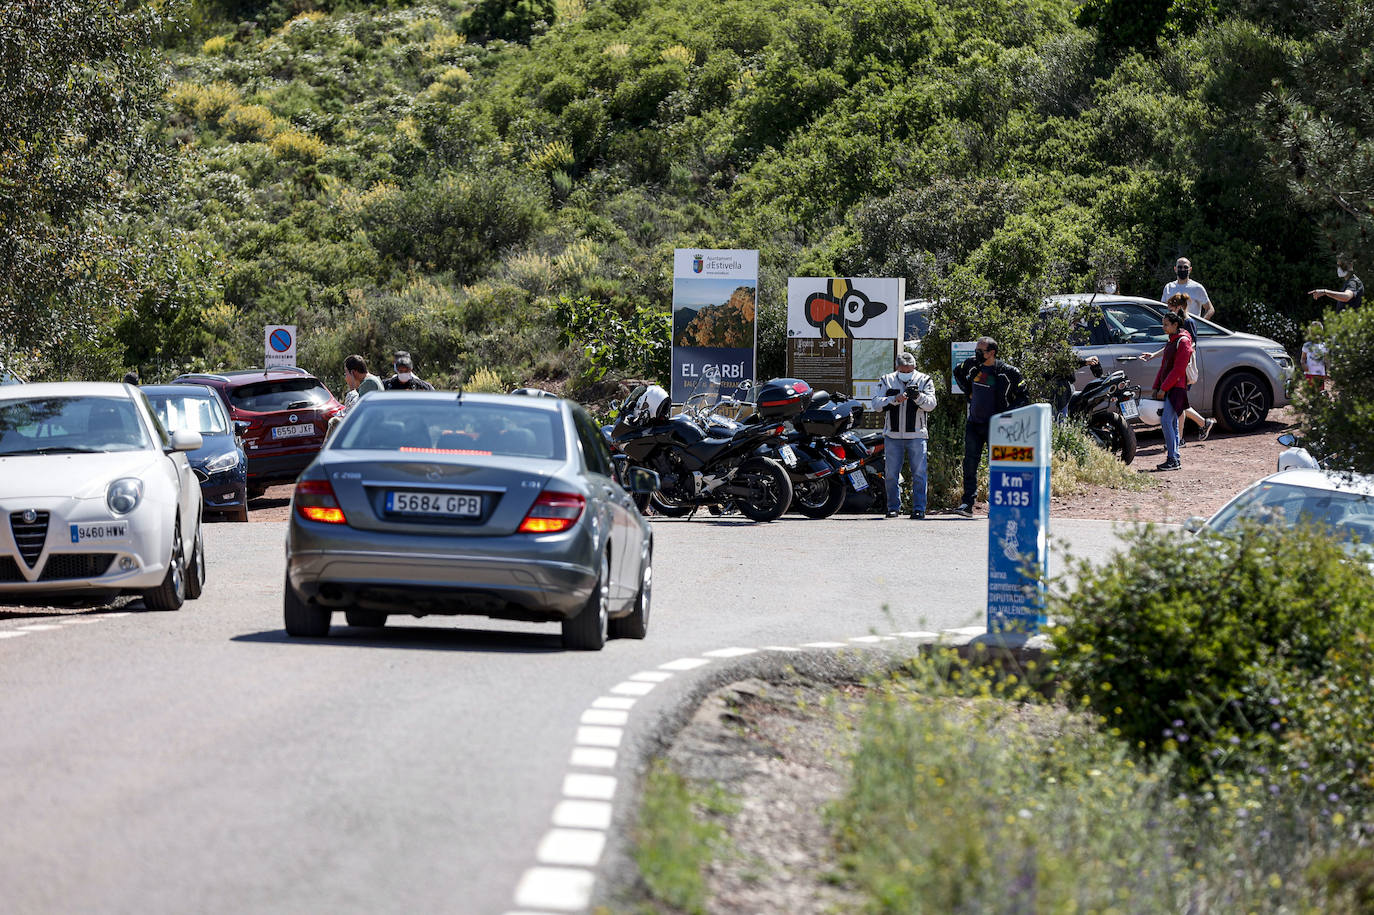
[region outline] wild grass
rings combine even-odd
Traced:
[[[1077,495],[1093,487],[1104,487],[1129,491],[1146,491],[1155,485],[1149,476],[1139,473],[1135,466],[1124,464],[1119,458],[1097,444],[1080,424],[1062,423],[1052,427],[1052,449],[1051,486],[1054,493],[1060,495]]]
[[[646,777],[639,821],[635,834],[635,858],[647,890],[654,899],[680,911],[697,915],[706,911],[705,868],[716,854],[722,850],[725,840],[724,829],[702,814],[708,811],[727,812],[732,804],[719,792],[707,793],[693,787],[663,760],[654,762]]]
[[[849,875],[868,898],[867,911],[888,913],[1161,912],[1356,912],[1368,887],[1369,858],[1357,849],[1331,856],[1351,834],[1346,814],[1336,814],[1320,792],[1253,773],[1217,783],[1197,796],[1177,790],[1168,756],[1147,765],[1138,762],[1127,744],[1098,729],[1095,720],[1049,701],[1016,677],[939,657],[911,662],[910,676],[887,684],[866,711],[847,795],[829,811]]]

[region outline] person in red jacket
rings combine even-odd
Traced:
[[[1162,363],[1153,383],[1152,398],[1163,400],[1162,420],[1166,449],[1166,460],[1156,468],[1161,471],[1177,470],[1181,468],[1179,456],[1179,418],[1188,407],[1186,370],[1193,351],[1193,343],[1190,335],[1183,331],[1181,318],[1170,310],[1162,316],[1162,326],[1169,339],[1163,351]]]

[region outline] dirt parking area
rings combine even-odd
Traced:
[[[1139,448],[1131,468],[1149,475],[1156,486],[1141,493],[1099,488],[1074,497],[1052,498],[1052,517],[1149,521],[1179,523],[1192,515],[1209,516],[1247,485],[1276,470],[1277,456],[1283,448],[1275,440],[1282,433],[1296,430],[1297,418],[1291,408],[1271,411],[1267,422],[1254,432],[1242,435],[1229,434],[1217,427],[1205,442],[1197,442],[1195,429],[1190,425],[1181,454],[1182,470],[1161,473],[1154,468],[1165,459],[1162,430],[1137,428]]]

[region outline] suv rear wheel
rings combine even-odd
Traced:
[[[1245,433],[1253,431],[1262,425],[1272,404],[1272,398],[1266,381],[1258,375],[1249,371],[1239,371],[1225,377],[1218,388],[1215,399],[1217,418],[1224,428],[1233,433]]]

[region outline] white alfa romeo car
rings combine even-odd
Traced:
[[[200,487],[184,452],[201,448],[201,435],[189,432],[166,433],[139,388],[125,384],[69,382],[0,386],[0,602],[52,593],[139,594],[149,609],[174,610],[201,594],[205,576]]]

